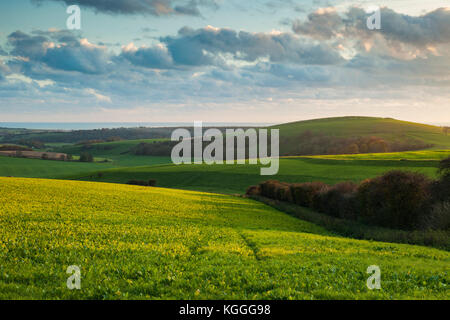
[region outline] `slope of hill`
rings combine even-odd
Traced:
[[[399,151],[417,149],[424,149],[430,146],[435,149],[445,149],[450,148],[450,135],[445,135],[442,128],[435,126],[403,121],[387,118],[359,117],[341,117],[337,118],[327,118],[295,122],[278,125],[271,127],[280,129],[280,147],[282,154],[289,155],[303,154],[336,153],[351,153],[368,152],[361,150],[356,150],[356,152],[345,152],[345,149],[340,152],[334,152],[330,150],[334,145],[339,144],[342,140],[345,147],[358,141],[351,141],[357,138],[365,138],[376,137],[384,140],[388,146],[387,151],[389,151],[389,145],[395,151]],[[331,142],[329,147],[320,148],[320,144],[326,144],[328,140]],[[349,142],[344,142],[346,138]]]
[[[108,159],[112,161],[113,166],[117,167],[130,166],[141,166],[145,165],[169,163],[170,161],[170,154],[166,157],[146,157],[134,155],[131,151],[132,149],[141,143],[146,143],[151,144],[168,140],[166,139],[141,139],[137,140],[125,140],[110,142],[87,144],[67,145],[54,148],[55,151],[78,155],[84,152],[88,152],[95,157]]]
[[[31,179],[0,178],[0,287],[0,299],[69,299],[74,298],[97,299],[361,299],[389,298],[448,299],[448,267],[450,256],[448,252],[424,247],[347,239],[334,236],[320,227],[294,218],[262,204],[246,199],[214,194],[98,183]],[[366,286],[367,268],[372,265],[380,266],[382,290],[369,290]],[[66,268],[76,264],[81,270],[81,290],[68,290]]]

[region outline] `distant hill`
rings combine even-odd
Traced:
[[[450,135],[446,135],[441,127],[397,120],[390,118],[360,117],[338,117],[336,118],[327,118],[295,122],[277,125],[270,127],[280,129],[280,153],[286,155],[329,154],[363,153],[418,150],[431,148],[436,149],[445,149],[450,148]]]
[[[441,127],[397,120],[389,118],[359,117],[351,117],[327,118],[295,122],[277,125],[270,127],[280,129],[280,155],[285,156],[308,155],[326,155],[372,153],[398,152],[431,149],[450,149],[450,135],[446,135]],[[85,149],[95,155],[105,157],[109,155],[138,155],[169,156],[173,145],[164,141],[154,143],[156,139],[167,140],[175,128],[121,128],[117,129],[84,130],[65,132],[38,132],[9,134],[3,137],[3,142],[16,143],[33,146],[37,144],[90,142],[88,144],[62,148],[56,151],[77,154],[81,149]],[[117,143],[99,143],[97,142],[120,139],[123,140]],[[154,139],[149,146],[147,139]]]

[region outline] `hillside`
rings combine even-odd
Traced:
[[[88,152],[94,156],[94,157],[103,158],[110,160],[112,165],[116,167],[131,166],[142,166],[146,165],[167,163],[171,162],[170,158],[170,154],[166,157],[148,157],[136,156],[131,151],[133,148],[142,143],[155,144],[162,141],[166,141],[168,139],[139,139],[137,140],[125,140],[110,142],[88,144],[66,145],[59,147],[55,147],[54,150],[75,155],[79,155],[83,152]]]
[[[449,284],[447,269],[450,259],[449,252],[425,247],[356,240],[337,237],[319,227],[292,217],[255,201],[228,196],[185,191],[97,183],[32,179],[0,178],[0,222],[2,229],[0,236],[0,299],[69,299],[74,298],[97,299],[360,299],[448,299],[447,288]],[[66,267],[77,264],[81,270],[81,290],[66,290]],[[367,267],[378,264],[382,273],[382,290],[367,290]]]
[[[343,140],[344,147],[354,143],[353,139],[375,137],[383,139],[388,146],[387,151],[399,151],[419,149],[425,149],[431,147],[434,149],[446,149],[450,148],[450,135],[445,135],[441,127],[397,120],[389,118],[359,117],[340,117],[338,118],[327,118],[295,122],[278,125],[271,127],[280,129],[280,149],[282,154],[287,155],[317,154],[354,153],[362,152],[365,150],[355,150],[358,152],[347,152],[350,150],[337,150],[342,152],[334,152],[329,149]],[[320,148],[321,143],[323,146],[329,142],[330,146]],[[347,143],[345,139],[349,140]],[[381,150],[376,152],[385,151]]]

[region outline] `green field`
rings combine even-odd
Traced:
[[[319,227],[292,217],[255,201],[231,196],[185,191],[111,184],[68,181],[10,178],[0,178],[0,299],[9,299],[269,299],[448,299],[450,253],[425,247],[346,239],[336,236]],[[375,264],[381,268],[381,290],[370,290],[366,287],[367,267]],[[66,268],[75,264],[81,268],[81,290],[68,290]]]
[[[66,145],[59,148],[55,148],[55,151],[69,154],[78,155],[85,151],[88,152],[97,158],[104,158],[110,160],[114,167],[120,167],[143,166],[147,165],[167,163],[171,162],[170,157],[160,157],[136,156],[129,150],[141,143],[151,143],[164,141],[168,139],[141,139],[139,140],[125,140],[93,144],[89,149],[85,149],[82,145]]]
[[[331,136],[340,137],[363,137],[374,136],[386,139],[388,141],[403,141],[412,138],[434,145],[433,149],[446,149],[450,148],[450,136],[444,134],[441,127],[404,121],[388,118],[360,117],[339,117],[337,118],[327,118],[295,122],[273,126],[272,128],[280,128],[280,137],[287,137],[296,136],[303,132],[308,130],[314,133],[319,133]]]
[[[450,156],[450,150],[423,150],[419,151],[400,152],[390,153],[383,153],[361,154],[337,155],[329,155],[311,156],[311,158],[322,159],[350,160],[434,160],[439,161],[444,159]]]
[[[260,165],[198,165],[194,164],[176,166],[171,164],[129,168],[116,168],[102,171],[102,177],[82,175],[75,175],[66,177],[72,179],[119,183],[125,183],[132,179],[142,180],[157,179],[157,186],[164,187],[220,193],[233,194],[237,193],[242,194],[250,186],[271,179],[287,182],[297,182],[320,181],[331,184],[349,180],[356,182],[379,175],[388,171],[398,169],[424,173],[431,177],[436,177],[438,161],[432,161],[356,160],[330,160],[303,158],[290,158],[280,159],[280,169],[278,174],[274,176],[260,176]]]
[[[26,177],[41,178],[63,178],[73,174],[84,176],[90,175],[103,170],[117,167],[116,162],[100,163],[69,162],[46,160],[36,159],[16,158],[0,156],[0,176]],[[167,163],[171,159],[166,157],[146,157],[145,162],[147,164],[156,164]]]

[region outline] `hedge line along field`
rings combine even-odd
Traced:
[[[14,178],[0,178],[0,299],[382,299],[448,299],[450,252],[425,247],[354,240],[336,236],[313,224],[294,218],[258,202],[243,198],[207,193],[100,183]],[[66,288],[67,266],[76,265],[81,268],[81,290],[70,290]],[[372,265],[378,265],[381,270],[381,290],[369,290],[366,285],[368,275],[365,270]]]
[[[93,175],[89,177],[76,175],[65,177],[69,179],[89,180],[105,182],[124,183],[132,179],[141,180],[156,179],[157,186],[190,190],[230,194],[243,194],[250,185],[256,185],[263,181],[271,179],[287,182],[297,182],[320,181],[330,184],[351,180],[357,182],[369,178],[377,176],[390,170],[398,169],[424,173],[431,177],[436,177],[438,161],[407,161],[385,160],[333,160],[296,157],[280,159],[279,174],[272,176],[260,176],[260,165],[215,165],[197,164],[176,166],[172,165],[164,165],[130,168],[121,168],[102,171],[102,176]]]

